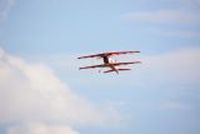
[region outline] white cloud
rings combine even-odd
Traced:
[[[200,0],[178,0],[179,2],[187,6],[189,5],[198,6],[199,8],[200,4]]]
[[[23,59],[10,55],[1,50],[0,53],[0,118],[0,124],[17,124],[21,122],[29,123],[36,122],[43,123],[47,123],[51,122],[59,124],[76,125],[99,125],[117,123],[120,116],[115,112],[117,111],[112,112],[106,108],[97,107],[84,98],[73,93],[71,89],[64,83],[57,78],[54,74],[53,70],[46,66],[42,64],[33,64],[25,62]],[[11,131],[22,131],[17,128]]]
[[[179,49],[175,51],[169,53],[152,56],[148,56],[143,59],[143,65],[141,68],[142,71],[146,72],[147,77],[154,81],[158,84],[165,83],[169,85],[170,83],[167,82],[173,82],[175,85],[180,86],[180,84],[185,85],[195,86],[199,85],[200,73],[199,69],[200,67],[200,61],[199,63],[200,55],[200,49],[198,48],[185,48],[183,49]]]
[[[174,111],[181,110],[190,110],[190,106],[185,104],[185,103],[177,101],[171,100],[167,100],[169,101],[165,101],[160,104],[160,108],[164,110],[176,110]]]
[[[165,29],[153,28],[150,30],[156,34],[163,35],[161,36],[174,37],[189,38],[199,38],[200,36],[200,31],[190,30],[173,30],[175,29],[171,30],[173,29],[169,30],[171,29]]]
[[[0,22],[6,18],[11,9],[14,5],[15,4],[15,0],[0,0]]]
[[[200,23],[200,15],[199,17],[200,11],[200,1],[198,0],[163,0],[159,1],[153,0],[144,0],[144,5],[150,5],[148,6],[152,8],[152,4],[157,6],[153,6],[154,7],[149,10],[148,9],[129,12],[126,13],[121,15],[121,19],[127,22],[136,23],[136,25],[141,24],[143,24],[143,26],[147,26],[151,31],[149,31],[158,34],[156,35],[168,36],[192,38],[199,38],[200,33],[198,29],[199,28],[193,29],[191,28],[193,27],[197,27]]]
[[[195,24],[199,24],[200,22],[200,18],[199,13],[195,12],[189,12],[177,10],[159,10],[155,11],[150,11],[132,12],[128,13],[124,15],[123,16],[124,19],[130,21],[142,22],[147,23],[169,23],[186,24],[191,24],[189,23]]]
[[[24,124],[18,125],[8,128],[6,133],[9,134],[78,134],[80,133],[76,131],[67,126],[61,126],[49,125],[38,123],[33,123],[31,124]]]
[[[135,2],[137,3],[139,2],[145,5],[147,5],[145,4],[149,5],[149,7],[153,5],[154,8],[158,8],[162,9],[168,6],[169,4],[171,9],[172,8],[183,9],[200,10],[196,8],[199,8],[200,4],[200,0],[142,0]]]

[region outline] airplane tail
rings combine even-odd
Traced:
[[[116,72],[116,70],[119,71],[128,71],[132,69],[128,68],[118,68],[120,69],[113,70],[113,69],[105,71],[103,72],[106,73]]]

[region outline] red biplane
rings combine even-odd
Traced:
[[[123,62],[117,62],[112,61],[110,57],[113,56],[115,56],[123,54],[129,54],[140,53],[140,51],[114,51],[112,52],[107,52],[96,54],[84,56],[78,57],[78,59],[91,58],[99,57],[103,59],[103,64],[88,66],[80,67],[79,70],[85,69],[102,68],[111,68],[108,70],[104,71],[104,73],[116,72],[118,75],[119,71],[128,71],[132,69],[128,68],[118,68],[115,66],[127,65],[141,63],[140,61]]]

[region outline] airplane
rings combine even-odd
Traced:
[[[117,72],[115,73],[119,74],[119,71],[128,71],[132,69],[128,68],[117,68],[117,66],[125,65],[136,64],[141,63],[141,61],[137,61],[125,62],[118,62],[114,61],[109,57],[114,56],[125,54],[129,54],[140,53],[140,51],[113,51],[111,52],[107,52],[95,54],[84,56],[78,57],[78,59],[93,58],[97,57],[98,59],[98,57],[103,59],[103,64],[89,66],[79,67],[79,70],[85,69],[102,68],[111,68],[108,70],[104,71],[104,73]]]

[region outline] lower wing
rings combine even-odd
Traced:
[[[139,61],[135,61],[133,62],[120,62],[116,63],[104,64],[96,65],[88,66],[80,67],[79,70],[85,69],[89,69],[98,68],[109,67],[113,69],[114,70],[118,70],[114,68],[116,67],[115,66],[125,65],[134,64],[142,63]]]
[[[100,68],[106,67],[110,66],[105,64],[102,64],[98,65],[88,66],[80,67],[79,70],[83,69],[87,69]]]
[[[134,61],[132,62],[124,62],[112,63],[113,66],[117,66],[124,65],[137,64],[142,62],[140,61]]]

